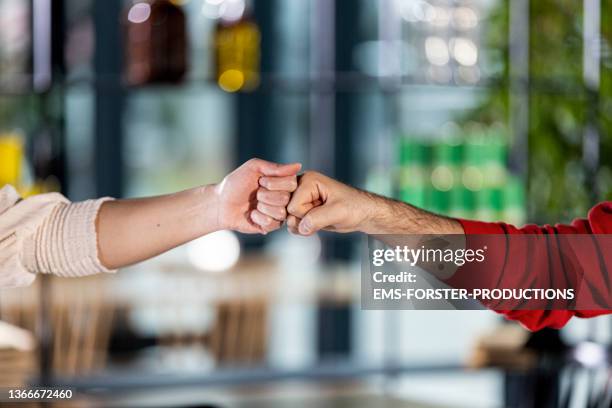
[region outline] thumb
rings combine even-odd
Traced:
[[[261,160],[258,164],[259,171],[265,176],[275,176],[277,177],[294,176],[300,171],[302,165],[300,163],[282,164],[275,163]]]
[[[333,205],[321,205],[313,208],[304,216],[298,226],[298,230],[301,235],[311,235],[322,229],[324,229],[336,223],[338,215],[337,206]]]

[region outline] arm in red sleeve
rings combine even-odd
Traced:
[[[611,240],[583,239],[564,240],[564,235],[573,234],[591,235],[612,234],[612,202],[604,202],[591,209],[587,219],[577,219],[570,225],[541,226],[529,225],[520,228],[504,223],[488,223],[476,221],[460,220],[468,240],[471,235],[493,234],[510,236],[518,233],[537,237],[527,240],[516,240],[501,251],[494,253],[488,266],[486,280],[493,287],[564,287],[573,288],[580,292],[577,302],[571,310],[526,310],[526,308],[498,311],[509,319],[518,321],[530,330],[538,330],[545,327],[562,328],[572,316],[591,317],[612,312],[601,307],[596,310],[582,310],[579,305],[610,304],[611,288],[609,271],[612,271],[612,248],[602,248],[601,241],[608,247]],[[452,286],[463,286],[469,278],[460,270],[449,282]],[[529,304],[530,309],[536,308],[544,302]],[[570,268],[577,264],[579,268]]]

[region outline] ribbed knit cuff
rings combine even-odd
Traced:
[[[54,208],[52,212],[32,236],[25,240],[23,250],[23,263],[28,270],[34,273],[51,274],[64,277],[75,277],[114,272],[103,266],[99,259],[96,228],[96,220],[100,205],[111,198],[100,199],[68,204],[63,203]]]

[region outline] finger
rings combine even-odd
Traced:
[[[257,225],[265,232],[269,232],[280,228],[280,222],[275,220],[271,217],[262,213],[256,209],[251,212],[251,220]]]
[[[298,218],[301,218],[314,207],[314,201],[320,200],[317,184],[309,180],[305,176],[301,176],[298,188],[293,193],[287,208],[288,213]]]
[[[269,177],[265,176],[260,178],[259,181],[259,185],[271,191],[283,191],[292,192],[296,190],[297,186],[297,177],[294,175],[290,176],[280,177]]]
[[[247,220],[249,221],[248,227],[246,227],[242,230],[239,231],[246,234],[267,234],[267,231],[263,230],[259,225],[255,223],[251,220]]]
[[[292,195],[287,207],[288,214],[294,215],[296,217],[301,219],[310,211],[314,208],[323,204],[319,196],[319,192],[316,186],[304,183],[302,183]]]
[[[260,159],[252,159],[253,165],[265,176],[269,176],[280,177],[296,175],[300,171],[301,167],[301,163],[281,164],[267,161]]]
[[[278,221],[284,221],[288,215],[284,206],[273,206],[266,204],[262,202],[257,202],[257,210],[263,214],[268,216]]]
[[[287,191],[271,191],[263,187],[259,187],[256,197],[258,202],[262,202],[269,205],[286,207],[291,197],[290,193]]]
[[[322,229],[324,229],[338,222],[340,208],[335,205],[324,205],[316,207],[311,210],[303,217],[298,226],[299,233],[306,236],[311,235]]]
[[[301,220],[293,215],[289,215],[287,218],[286,222],[287,228],[288,229],[290,233],[298,235],[299,233],[298,227],[299,223]]]

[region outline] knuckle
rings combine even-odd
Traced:
[[[299,208],[298,204],[292,201],[287,205],[287,210],[290,214],[295,215],[296,215],[299,210]]]
[[[314,177],[314,171],[309,170],[305,172],[304,172],[301,179],[308,180]]]
[[[282,207],[286,208],[289,203],[290,199],[284,195],[280,195],[276,197],[275,204]]]
[[[319,173],[315,171],[309,170],[304,173],[302,177],[306,180],[313,180],[319,177]]]
[[[283,196],[282,192],[274,192],[276,193],[272,196],[270,201],[273,202],[274,205],[280,206],[285,204],[286,206],[286,203],[284,203],[284,194]]]

